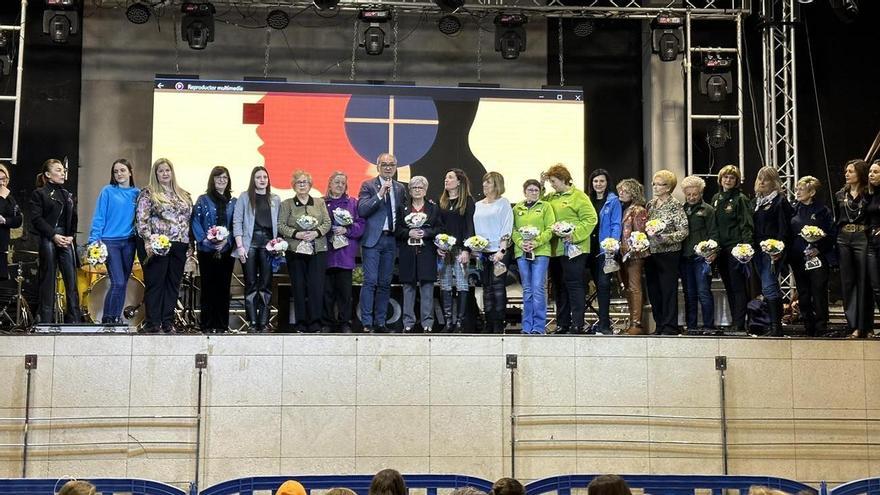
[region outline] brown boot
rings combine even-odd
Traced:
[[[637,325],[633,325],[624,332],[628,335],[644,335],[645,333],[644,329],[641,326]]]

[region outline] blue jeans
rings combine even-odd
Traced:
[[[759,252],[753,259],[755,262],[760,278],[762,293],[765,299],[772,300],[781,299],[782,295],[779,280],[779,271],[783,263],[782,259],[773,266],[769,255],[763,252]]]
[[[523,305],[522,328],[523,333],[530,333],[541,334],[545,333],[547,314],[546,285],[549,262],[549,256],[536,256],[534,260],[530,261],[521,256],[517,259],[523,290]]]
[[[684,291],[686,322],[686,329],[698,329],[698,305],[702,314],[704,328],[715,328],[714,311],[714,301],[711,291],[711,273],[707,276],[703,270],[707,265],[704,259],[699,257],[687,258],[682,257],[680,272]]]
[[[124,305],[128,280],[132,271],[136,245],[134,238],[118,240],[104,240],[108,254],[106,263],[110,282],[110,289],[105,297],[103,310],[102,323],[112,322],[113,319],[120,317]]]
[[[381,235],[375,246],[371,248],[363,247],[362,255],[364,280],[360,294],[361,321],[364,327],[385,326],[390,293],[390,289],[396,252],[396,243],[394,237],[389,235]]]

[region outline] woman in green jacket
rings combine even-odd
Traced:
[[[731,250],[739,243],[751,244],[753,236],[753,214],[751,202],[740,190],[741,176],[738,166],[728,164],[718,172],[718,182],[721,190],[713,196],[712,205],[715,211],[718,234],[719,252],[717,256],[717,266],[723,282],[731,311],[732,326],[735,332],[745,332],[745,321],[747,298],[747,279],[741,265],[731,254]]]
[[[550,240],[552,236],[552,226],[555,221],[554,209],[547,203],[540,200],[542,189],[540,182],[530,178],[523,185],[525,200],[513,206],[514,224],[512,235],[523,291],[522,334],[545,334],[547,306],[545,287],[550,253]]]
[[[564,222],[571,224],[573,228],[570,233],[562,237],[555,235],[551,237],[551,258],[549,264],[549,275],[555,289],[557,328],[556,333],[584,333],[585,317],[585,274],[587,255],[590,250],[590,235],[598,222],[597,214],[588,196],[582,191],[573,186],[571,174],[563,164],[555,164],[542,175],[542,181],[549,181],[555,192],[544,197],[544,201],[550,204],[554,212],[557,223]]]

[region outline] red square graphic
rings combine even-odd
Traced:
[[[264,105],[261,103],[243,103],[243,124],[249,124],[262,125],[264,122]]]

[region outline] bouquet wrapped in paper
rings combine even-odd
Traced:
[[[707,259],[717,253],[719,249],[718,243],[715,240],[709,239],[707,240],[701,241],[694,246],[694,251],[696,255],[702,257],[705,262],[702,269],[702,276],[711,276],[711,264]]]
[[[343,208],[337,207],[332,212],[333,217],[336,224],[343,227],[347,227],[353,224],[354,220],[352,213]],[[331,239],[331,244],[334,249],[340,249],[349,245],[349,240],[345,235],[339,234],[334,234]]]
[[[749,244],[744,243],[740,243],[735,246],[731,251],[732,256],[741,264],[747,264],[751,260],[755,253],[753,247]]]
[[[539,229],[534,226],[522,226],[517,229],[524,242],[525,241],[531,241],[535,239],[540,233]],[[524,251],[523,255],[526,260],[534,260],[535,256],[533,252],[528,251]]]
[[[481,252],[485,250],[489,245],[489,241],[485,238],[479,235],[475,235],[468,238],[464,241],[463,245],[473,252]]]
[[[412,212],[405,216],[404,221],[409,229],[420,229],[424,225],[427,220],[427,215],[422,212]],[[424,244],[424,240],[420,239],[408,238],[407,244],[413,246],[420,246]]]
[[[216,225],[209,228],[206,233],[206,238],[210,241],[214,243],[220,243],[228,238],[229,234],[227,227],[223,226],[218,226]]]
[[[108,251],[106,245],[99,240],[89,244],[86,248],[86,262],[92,266],[105,263],[108,255]]]
[[[614,258],[620,247],[620,242],[616,239],[608,237],[600,242],[600,246],[603,251],[605,259],[603,267],[603,272],[607,274],[619,271],[620,267]]]
[[[626,262],[632,253],[642,253],[648,250],[650,246],[649,240],[646,234],[640,231],[632,231],[627,241],[630,250],[623,256],[622,262]]]
[[[286,262],[284,255],[289,246],[288,242],[279,237],[279,238],[272,239],[266,244],[265,248],[269,254],[271,259],[271,265],[273,272],[277,272],[280,268],[280,266]]]
[[[567,239],[572,235],[575,229],[574,225],[568,222],[561,221],[553,224],[551,228],[553,232],[556,236],[564,239],[564,253],[569,258],[574,258],[584,253],[578,246]]]
[[[447,253],[451,251],[457,242],[456,238],[448,234],[443,233],[435,236],[434,241],[435,245],[438,249]]]
[[[314,217],[310,215],[303,215],[297,218],[296,223],[303,231],[309,231],[314,229],[318,225],[318,220]],[[311,241],[301,241],[297,246],[295,252],[299,254],[311,255],[315,253],[314,243]]]
[[[167,255],[170,250],[171,242],[168,236],[163,234],[152,234],[150,237],[150,242],[149,244],[154,255],[162,256]]]
[[[771,256],[771,269],[775,272],[776,261],[772,259],[773,256],[776,256],[782,253],[785,247],[784,242],[776,239],[767,239],[759,243],[761,250]]]
[[[822,266],[822,262],[815,253],[811,256],[807,256],[811,251],[815,250],[814,244],[818,242],[826,236],[826,233],[820,228],[816,226],[808,225],[803,227],[799,234],[808,244],[804,251],[805,256],[807,260],[805,263],[805,270],[812,270]]]
[[[647,235],[652,237],[659,236],[666,228],[666,224],[663,220],[653,219],[646,222],[646,231]]]

